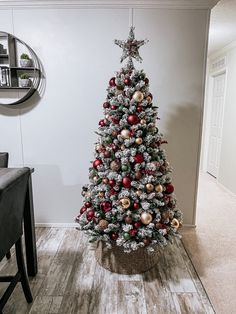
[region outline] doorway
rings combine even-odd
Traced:
[[[207,154],[207,172],[217,179],[218,175],[219,165],[220,160],[221,146],[222,139],[223,119],[224,108],[225,98],[225,89],[226,73],[225,71],[215,75],[210,76],[210,85],[209,83],[210,91],[210,101],[209,105],[210,109],[209,126],[209,142]]]

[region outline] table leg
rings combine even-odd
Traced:
[[[26,260],[28,276],[34,276],[36,275],[38,270],[37,259],[36,245],[35,228],[34,213],[33,200],[32,183],[31,176],[30,174],[29,178],[26,195],[24,213],[24,230],[25,238],[26,256]]]

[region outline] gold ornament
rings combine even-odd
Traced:
[[[111,162],[110,165],[110,169],[114,171],[118,171],[120,168],[120,163],[117,161],[115,160]]]
[[[171,220],[171,226],[177,229],[178,229],[180,224],[178,220],[176,218],[173,218],[172,222]]]
[[[146,188],[148,192],[152,192],[154,189],[154,185],[150,183],[148,183],[147,185],[146,183]]]
[[[163,186],[160,184],[159,184],[155,186],[155,191],[158,192],[162,193],[163,191]]]
[[[127,139],[130,138],[130,131],[128,129],[124,129],[121,131],[121,135],[123,139]]]
[[[141,138],[136,138],[135,143],[139,145],[141,145],[143,141],[143,139]]]
[[[123,144],[120,146],[121,150],[125,150],[126,148],[127,147]]]
[[[129,198],[124,198],[120,200],[121,206],[126,209],[130,207],[131,203]]]
[[[105,117],[108,121],[110,117],[110,115],[108,114],[106,114]]]
[[[102,144],[97,144],[96,146],[96,150],[99,152],[101,152],[103,149],[104,148]]]
[[[103,198],[105,196],[105,192],[103,191],[99,191],[98,195],[99,195],[100,198]]]
[[[142,194],[143,193],[142,190],[137,190],[136,193],[136,195],[140,197]]]
[[[153,102],[152,101],[152,97],[151,96],[147,96],[146,99],[148,102],[149,103]]]
[[[109,183],[109,179],[107,178],[103,178],[102,182],[104,183],[102,184],[108,184]]]
[[[93,182],[96,184],[98,181],[99,177],[98,176],[94,176],[93,178]]]
[[[140,125],[141,123],[142,125],[146,124],[146,120],[145,119],[141,119],[140,121]]]
[[[143,100],[144,96],[142,92],[138,91],[137,91],[133,94],[132,98],[137,102],[141,102]]]
[[[123,93],[123,90],[119,89],[116,89],[116,93],[115,91],[116,96],[117,96]]]
[[[101,219],[98,224],[100,228],[100,229],[105,230],[108,226],[109,223],[107,223],[109,222],[104,219]]]
[[[141,218],[140,219],[143,224],[148,225],[152,220],[152,216],[151,214],[147,212],[143,212],[141,215]]]

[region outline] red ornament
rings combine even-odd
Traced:
[[[159,222],[157,222],[155,226],[157,230],[158,229],[166,229],[167,226]]]
[[[135,171],[135,177],[137,180],[141,179],[142,175],[142,172],[141,171],[137,171],[136,173]]]
[[[125,219],[125,223],[127,224],[131,224],[132,222],[132,217],[128,216],[126,216]]]
[[[143,244],[144,242],[145,246],[149,245],[151,241],[150,239],[146,238],[147,239],[143,239]]]
[[[125,78],[124,83],[124,84],[128,86],[129,84],[130,86],[130,82],[131,82],[129,78]]]
[[[105,109],[110,107],[110,104],[107,102],[106,101],[103,105],[104,110]]]
[[[135,210],[139,209],[140,205],[138,204],[140,203],[134,202],[133,207]]]
[[[86,208],[90,208],[92,205],[92,203],[90,202],[86,202],[85,205]]]
[[[131,179],[130,178],[126,176],[126,178],[125,176],[122,180],[123,187],[128,188],[132,187],[131,186]]]
[[[112,77],[109,82],[109,85],[112,87],[116,86],[115,79],[117,78],[113,77]]]
[[[105,201],[101,203],[101,206],[104,212],[107,212],[111,210],[111,203],[109,201]]]
[[[110,236],[113,241],[117,240],[118,238],[118,234],[114,233],[112,233],[111,236]]]
[[[109,193],[110,195],[111,196],[119,194],[112,188]]]
[[[102,127],[106,126],[106,124],[104,120],[100,120],[99,123],[100,126]]]
[[[106,150],[104,153],[104,157],[106,158],[110,158],[111,156],[111,152]]]
[[[94,211],[93,210],[89,210],[87,213],[87,218],[88,220],[92,220],[94,217]]]
[[[137,106],[136,111],[140,113],[142,111],[142,107],[141,106]]]
[[[87,209],[85,206],[80,209],[80,214],[83,214]]]
[[[166,195],[165,194],[164,199],[165,204],[168,204],[170,200],[170,197]]]
[[[93,167],[96,168],[99,166],[103,164],[101,160],[100,159],[96,159],[93,163]]]
[[[119,120],[120,122],[119,118],[114,117],[113,116],[112,121],[114,124],[119,124]]]
[[[144,80],[146,85],[148,85],[149,81],[148,77],[147,79],[146,77],[145,80]]]
[[[114,151],[118,149],[118,148],[113,142],[111,145],[112,150],[114,150]]]
[[[174,192],[174,186],[170,183],[166,185],[165,188],[165,193],[170,194]]]
[[[134,162],[137,163],[142,163],[144,160],[144,158],[142,154],[136,154],[134,157]]]
[[[129,124],[134,125],[138,123],[139,121],[139,119],[137,115],[131,115],[129,116],[128,116],[127,120]]]
[[[109,185],[112,187],[114,187],[116,183],[114,179],[110,179],[112,180],[109,180]]]
[[[141,222],[138,221],[133,224],[136,229],[139,229],[141,226]]]
[[[134,237],[136,235],[137,231],[138,230],[132,229],[129,231],[130,236]]]
[[[112,105],[111,108],[111,110],[116,110],[117,108],[117,106],[116,105]]]
[[[135,135],[135,131],[133,130],[131,130],[130,133],[130,137],[133,137]]]

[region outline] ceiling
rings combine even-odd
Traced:
[[[220,0],[216,6],[212,9],[210,22],[209,41],[209,49],[208,54],[211,54],[215,52],[219,49],[227,45],[236,40],[236,0]]]

